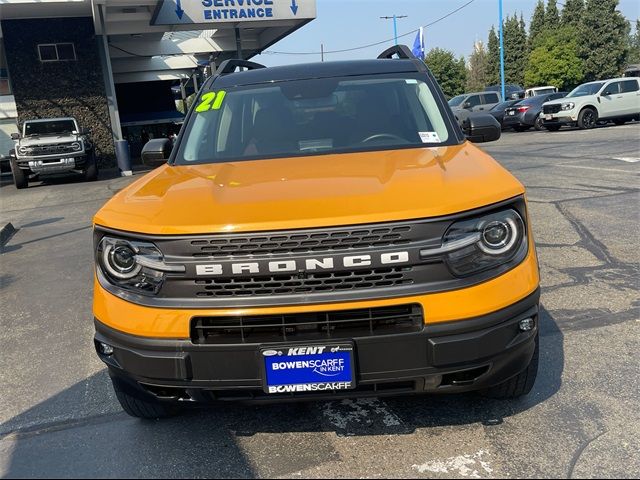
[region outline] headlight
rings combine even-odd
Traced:
[[[165,272],[184,272],[186,267],[177,265],[169,265],[164,262],[163,255],[153,243],[108,237],[104,237],[99,241],[96,253],[96,259],[100,270],[109,283],[118,287],[144,294],[151,295],[157,294],[161,287],[165,277]]]
[[[75,142],[71,143],[71,146],[74,151],[78,151],[82,150],[82,146],[80,142]]]
[[[476,218],[457,222],[451,225],[444,236],[441,247],[421,251],[421,256],[426,257],[435,255],[444,256],[445,262],[453,274],[457,276],[466,276],[482,272],[513,261],[519,256],[523,256],[527,249],[527,242],[524,222],[518,212],[514,208]]]
[[[568,111],[574,109],[575,105],[573,102],[569,102],[567,103],[562,103],[561,106],[561,110],[564,111]]]

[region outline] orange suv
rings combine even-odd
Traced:
[[[403,45],[385,51],[378,59],[265,68],[249,61],[227,60],[203,86],[174,145],[168,140],[154,139],[144,147],[143,159],[164,164],[118,193],[94,217],[95,271],[94,309],[97,353],[108,367],[118,399],[128,414],[151,419],[171,415],[184,406],[225,400],[258,401],[316,399],[420,393],[450,393],[478,390],[493,397],[512,398],[528,393],[536,378],[538,355],[539,273],[522,184],[488,155],[469,142],[499,139],[500,125],[486,114],[471,115],[461,130],[431,72]]]

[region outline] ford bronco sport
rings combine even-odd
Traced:
[[[74,172],[81,173],[86,181],[91,181],[97,178],[98,171],[92,143],[89,138],[89,130],[80,130],[75,118],[51,118],[24,121],[22,134],[11,134],[16,143],[10,163],[15,186],[19,189],[28,187],[30,175],[44,175]]]
[[[426,393],[451,393],[478,390],[493,397],[514,398],[530,392],[536,376],[538,356],[539,273],[522,184],[485,153],[467,140],[490,141],[500,137],[500,125],[486,113],[469,116],[463,134],[431,72],[404,46],[386,50],[378,59],[265,68],[249,61],[227,60],[202,87],[173,148],[169,140],[154,139],[145,146],[142,156],[165,163],[115,195],[94,217],[95,273],[94,308],[96,353],[106,363],[119,401],[127,414],[150,419],[174,414],[182,406],[228,400],[271,401]]]

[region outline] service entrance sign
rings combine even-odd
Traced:
[[[316,17],[316,5],[315,0],[159,0],[151,22],[152,25],[172,25],[218,23],[228,22],[232,23],[258,21],[272,21],[312,19]]]

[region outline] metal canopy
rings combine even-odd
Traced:
[[[250,58],[315,18],[316,12],[315,0],[170,0],[4,0],[0,5],[0,19],[11,19],[70,17],[84,16],[93,18],[96,34],[107,36],[114,83],[121,83],[188,78],[199,63],[213,58],[217,62],[237,56],[237,43],[236,32],[239,32],[243,58]],[[246,8],[272,8],[270,17],[229,19],[231,9]],[[184,11],[180,19],[178,6]],[[206,9],[202,4],[211,4]]]

